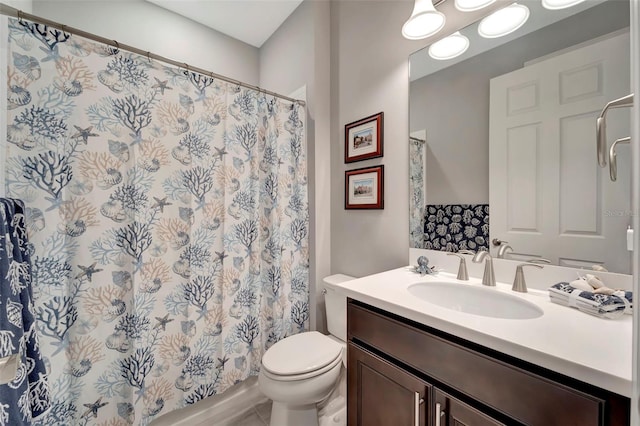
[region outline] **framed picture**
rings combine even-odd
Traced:
[[[383,112],[379,113],[345,125],[345,163],[349,163],[383,156]]]
[[[345,209],[384,209],[384,165],[375,166],[352,170],[345,172]]]

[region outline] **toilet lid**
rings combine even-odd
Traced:
[[[339,343],[316,331],[302,333],[288,337],[276,343],[264,353],[262,360],[262,364],[265,369],[274,374],[279,375],[295,375],[307,373],[323,368],[338,358],[342,353],[342,347]]]

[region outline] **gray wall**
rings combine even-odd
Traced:
[[[409,41],[402,38],[400,29],[412,10],[413,2],[399,1],[343,1],[332,3],[331,14],[332,107],[331,196],[331,269],[333,273],[345,273],[361,276],[405,265],[408,260],[408,120],[408,55],[425,46],[419,41]],[[385,209],[381,211],[344,211],[344,171],[377,164],[385,164]],[[344,165],[344,124],[381,111],[385,113],[384,158]],[[546,42],[564,41],[568,47],[581,41],[574,34],[562,35],[557,28],[544,30]],[[526,44],[504,53],[507,57],[525,50],[533,57],[544,55],[545,49]],[[615,30],[609,27],[610,20],[601,16],[589,26],[603,34]],[[459,129],[468,125],[465,117],[450,121]],[[619,2],[618,13],[628,13],[628,4],[624,2]],[[474,161],[488,167],[486,154],[484,158],[476,157]],[[488,193],[486,172],[483,176],[485,198]],[[438,105],[442,100],[434,96],[429,103]],[[459,157],[466,156],[465,148],[456,152]],[[474,174],[472,182],[481,180]],[[469,100],[470,96],[466,94],[463,99]],[[445,119],[442,113],[438,119]],[[597,6],[594,13],[599,14]],[[483,130],[488,136],[488,129]]]
[[[398,1],[339,1],[332,4],[331,12],[332,16],[332,102],[331,199],[331,272],[362,276],[406,265],[408,261],[408,90],[408,55],[424,45],[404,39],[400,29],[411,12],[414,2]],[[379,164],[385,165],[385,210],[369,210],[361,211],[344,209],[344,171]],[[384,158],[344,165],[344,124],[384,111]]]
[[[1,2],[9,6],[28,13],[32,13],[32,7],[33,1],[31,0],[4,0]]]
[[[482,63],[485,55],[472,58],[448,69],[417,80],[410,84],[410,115],[411,131],[426,129],[427,137],[426,151],[427,163],[425,176],[426,186],[425,200],[427,204],[480,204],[489,202],[489,155],[488,148],[489,126],[489,79],[496,75],[493,67],[478,67],[476,62]],[[499,69],[501,60],[510,60],[499,56],[499,61],[495,66]],[[467,68],[471,65],[476,68]]]
[[[311,325],[313,329],[325,330],[324,308],[321,283],[323,278],[331,273],[330,260],[330,189],[327,178],[330,174],[330,146],[329,142],[330,122],[329,110],[330,76],[329,54],[330,2],[321,1],[304,1],[259,50],[260,67],[260,87],[280,93],[288,94],[305,85],[307,89],[307,129],[310,223]]]
[[[259,81],[258,49],[146,1],[111,1],[107,0],[85,1],[33,0],[33,14],[46,18],[111,39],[182,62],[221,74],[248,83],[257,85]]]
[[[427,129],[426,203],[434,204],[489,203],[489,135],[490,79],[521,68],[525,62],[629,26],[629,11],[627,2],[610,1],[515,40],[499,47],[412,82],[410,86],[410,131]]]
[[[304,85],[312,83],[314,76],[314,7],[313,2],[303,2],[262,46],[259,50],[259,64],[260,86],[266,89],[286,94],[290,93]]]

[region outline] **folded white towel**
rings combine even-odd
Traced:
[[[617,318],[626,313],[632,314],[633,293],[621,291],[614,295],[596,294],[595,293],[578,289],[565,282],[561,282],[549,288],[550,301],[559,304],[566,306],[573,307],[584,312],[595,316],[607,318]]]

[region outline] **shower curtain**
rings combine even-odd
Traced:
[[[410,215],[410,247],[415,248],[424,248],[424,227],[425,205],[424,182],[426,146],[426,141],[415,138],[409,138],[409,183],[410,205],[409,209]]]
[[[276,341],[308,328],[308,215],[303,106],[182,69],[175,68],[39,24],[20,20],[9,20],[8,103],[5,186],[7,195],[25,200],[28,232],[33,246],[33,282],[36,316],[43,354],[50,374],[52,407],[41,425],[146,425],[156,416],[221,392],[259,371],[262,353]]]

